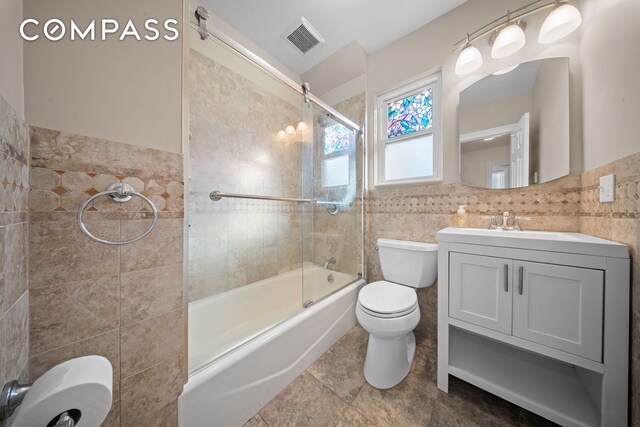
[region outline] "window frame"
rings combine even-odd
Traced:
[[[441,71],[437,71],[412,81],[394,87],[376,96],[375,135],[374,165],[375,187],[398,185],[438,182],[443,181],[443,155],[442,122]],[[387,144],[416,138],[426,135],[433,135],[433,175],[429,176],[389,180],[385,179],[385,149]],[[398,100],[425,90],[430,87],[432,88],[432,125],[427,129],[393,137],[387,137],[388,111],[387,103]]]

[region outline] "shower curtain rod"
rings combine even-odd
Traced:
[[[296,82],[263,59],[246,48],[223,32],[216,29],[212,30],[206,29],[207,33],[221,42],[228,47],[247,59],[302,95],[305,95],[302,85]],[[357,132],[362,132],[362,127],[349,119],[329,105],[313,94],[308,91],[309,99],[325,110],[330,114],[331,118],[335,119],[346,126]],[[198,24],[190,19],[189,21],[192,28],[198,30]]]

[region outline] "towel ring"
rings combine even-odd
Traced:
[[[105,191],[96,194],[88,198],[79,207],[77,215],[77,220],[80,230],[89,238],[97,242],[110,245],[124,245],[133,243],[147,236],[156,226],[158,218],[158,212],[156,207],[150,199],[135,191],[131,185],[125,183],[118,182],[110,184]],[[124,203],[130,200],[135,196],[139,197],[149,205],[153,213],[153,220],[151,225],[144,233],[137,237],[130,240],[115,242],[98,238],[90,233],[86,227],[83,220],[83,214],[90,203],[95,199],[104,195],[108,196],[115,202],[120,203]]]

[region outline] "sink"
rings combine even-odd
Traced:
[[[584,241],[579,236],[585,236],[578,233],[543,231],[507,231],[499,229],[495,229],[491,230],[487,229],[471,228],[461,228],[456,230],[462,234],[486,236],[490,236],[510,238],[521,238],[547,240],[579,241]]]
[[[580,233],[547,231],[517,231],[493,230],[477,228],[458,228],[450,227],[439,231],[437,235],[438,242],[444,242],[468,244],[479,244],[509,248],[515,248],[530,249],[600,256],[606,256],[628,258],[628,249],[625,245],[615,242]]]

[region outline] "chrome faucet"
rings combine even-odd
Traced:
[[[515,216],[513,220],[511,225],[509,225],[509,221],[510,213],[506,211],[502,213],[502,223],[498,226],[496,216],[487,217],[483,217],[483,218],[492,220],[491,221],[488,229],[492,230],[497,229],[505,231],[523,231],[519,221],[528,221],[532,218],[528,217]]]
[[[328,259],[323,263],[323,267],[324,269],[328,269],[330,264],[336,264],[337,261],[335,256]]]
[[[508,211],[504,211],[502,215],[502,223],[500,227],[503,230],[507,230],[509,229],[508,220],[510,215]]]

